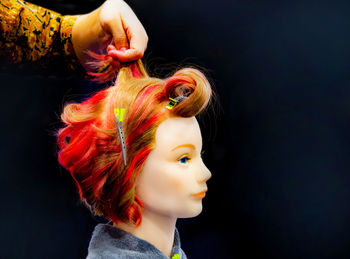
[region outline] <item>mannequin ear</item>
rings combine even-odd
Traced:
[[[142,169],[141,171],[138,175],[134,183],[135,189],[135,194],[137,189],[138,189],[140,178],[140,173],[142,173]]]

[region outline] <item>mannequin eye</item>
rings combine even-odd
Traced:
[[[192,160],[188,157],[186,156],[182,158],[177,161],[180,161],[181,164],[187,164],[187,161]]]

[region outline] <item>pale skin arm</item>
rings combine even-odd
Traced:
[[[86,62],[90,59],[86,51],[89,50],[95,52],[96,50],[107,49],[108,54],[120,62],[128,62],[141,59],[147,47],[148,37],[144,28],[130,7],[123,0],[107,0],[97,9],[88,14],[82,15],[75,21],[72,31],[72,39],[73,47],[79,61],[85,69],[88,69]]]

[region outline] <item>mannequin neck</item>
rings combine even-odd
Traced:
[[[145,209],[142,213],[142,221],[140,225],[136,227],[131,223],[118,222],[118,224],[113,223],[113,226],[128,232],[139,238],[143,239],[155,246],[156,248],[169,257],[171,256],[172,248],[173,248],[175,231],[176,222],[177,218],[171,217],[167,215],[163,215],[149,211]]]

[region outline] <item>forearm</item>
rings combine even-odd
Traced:
[[[5,56],[8,62],[13,63],[17,63],[29,61],[36,61],[42,59],[50,60],[51,57],[61,55],[68,60],[68,65],[71,69],[75,69],[77,65],[76,55],[72,46],[71,37],[73,24],[79,16],[64,16],[54,11],[19,0],[0,0],[0,55]]]

